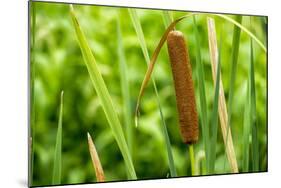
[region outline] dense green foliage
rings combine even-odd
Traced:
[[[31,11],[35,10],[31,17],[32,23],[31,36],[31,67],[32,111],[31,118],[32,144],[34,157],[33,166],[32,185],[42,185],[51,184],[52,178],[56,140],[59,119],[60,97],[61,91],[64,90],[62,127],[61,184],[93,182],[97,181],[92,166],[87,143],[87,131],[92,135],[107,181],[127,180],[127,172],[124,160],[110,128],[99,98],[95,91],[81,53],[69,11],[69,5],[37,2],[33,4]],[[75,13],[92,51],[109,93],[126,137],[127,126],[131,123],[132,128],[130,140],[134,144],[129,144],[132,158],[137,177],[141,179],[170,177],[168,158],[164,136],[162,130],[162,124],[152,82],[148,83],[140,108],[139,124],[136,129],[133,121],[134,112],[140,87],[147,68],[147,64],[127,8],[121,8],[75,5]],[[266,54],[260,46],[254,41],[251,49],[251,39],[245,32],[241,31],[235,81],[233,87],[231,119],[230,123],[239,171],[267,170],[267,67]],[[179,131],[175,95],[169,60],[165,44],[161,51],[153,74],[157,87],[160,101],[172,148],[173,156],[178,176],[191,176],[190,160],[187,146],[182,143]],[[196,22],[199,36],[202,65],[204,69],[206,100],[206,107],[209,123],[212,118],[215,88],[212,80],[207,27],[207,15],[215,18],[218,37],[223,32],[220,54],[221,77],[224,87],[226,100],[228,101],[231,66],[231,58],[233,31],[233,24],[221,18],[209,14],[196,16]],[[163,11],[156,10],[136,9],[140,20],[149,54],[152,54],[165,30],[165,25],[163,19]],[[192,64],[197,106],[201,124],[201,113],[198,82],[196,74],[196,53],[197,43],[195,39],[192,19],[186,19],[175,26],[185,34]],[[242,25],[249,29],[255,36],[265,44],[267,40],[266,25],[266,18],[257,16],[253,17],[243,16]],[[230,169],[226,157],[220,127],[218,121],[218,128],[215,165],[215,173],[229,173]],[[251,122],[248,114],[255,110],[255,130],[257,134],[257,142],[253,146],[258,148],[258,156],[252,156],[252,143],[253,139],[245,134],[243,130],[252,131],[246,122]],[[200,130],[199,142],[193,146],[196,162],[204,149],[202,130]],[[170,12],[174,19],[186,14],[188,12]],[[255,88],[254,96],[249,90],[249,80],[253,76],[255,80],[250,85]],[[246,104],[254,104],[255,108],[245,109]],[[126,68],[126,78],[122,77],[122,68]],[[122,79],[127,80],[128,84],[121,84]],[[124,96],[129,96],[129,99],[124,100]],[[245,158],[245,152],[250,156]],[[244,146],[246,142],[249,150]],[[250,75],[250,69],[254,75]]]

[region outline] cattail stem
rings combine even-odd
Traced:
[[[195,167],[195,161],[194,152],[193,145],[189,145],[188,147],[189,151],[190,162],[191,166],[191,175],[194,176],[196,172]]]
[[[192,76],[191,64],[190,63],[189,56],[183,34],[179,31],[170,31],[167,37],[168,50],[170,59],[174,82],[174,83],[179,120],[180,128],[181,135],[184,143],[189,144],[197,143],[199,131],[198,124],[198,118],[197,114],[195,96],[193,83]]]

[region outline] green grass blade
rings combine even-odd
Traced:
[[[166,28],[173,22],[173,18],[170,11],[164,10],[162,16],[163,14],[163,19],[165,27]]]
[[[31,21],[31,46],[30,51],[31,49],[30,68],[30,98],[31,102],[30,117],[31,124],[30,125],[30,137],[31,135],[30,142],[30,153],[29,172],[29,185],[32,185],[33,179],[33,172],[34,154],[34,150],[35,130],[35,98],[34,91],[35,67],[35,58],[34,53],[35,41],[36,21],[36,7],[34,2],[32,1],[31,0],[30,5],[31,13],[30,11]]]
[[[205,151],[203,150],[199,150],[195,156],[195,175],[198,176],[202,174],[206,174],[205,165],[201,165],[203,166],[200,165],[204,163],[205,164],[203,161],[205,161]]]
[[[237,63],[239,51],[240,38],[241,28],[236,25],[234,25],[233,37],[232,42],[231,60],[230,67],[231,65],[230,71],[231,69],[229,84],[229,88],[228,107],[228,114],[227,133],[227,140],[228,142],[228,138],[231,131],[231,127],[232,109],[232,104],[234,92],[234,88],[236,77],[237,67]],[[235,23],[237,23],[241,25],[242,21],[242,16],[238,15],[235,18]],[[225,160],[224,162],[224,170],[225,168]]]
[[[251,38],[250,51],[251,60],[250,65],[250,102],[251,100],[250,109],[250,114],[252,129],[252,148],[253,166],[253,171],[259,171],[259,153],[258,134],[256,118],[256,101],[255,82],[255,75],[254,60],[253,43]]]
[[[267,48],[265,46],[256,36],[240,23],[233,19],[228,16],[221,14],[215,14],[215,15],[224,19],[232,23],[236,26],[240,28],[242,30],[254,40],[255,40],[260,47],[265,51],[263,52],[267,52]]]
[[[122,94],[123,102],[123,117],[126,130],[126,135],[128,147],[130,152],[131,156],[133,156],[133,151],[132,153],[134,143],[133,139],[134,137],[133,124],[132,117],[132,113],[130,101],[130,97],[129,84],[126,61],[123,45],[122,37],[122,33],[120,25],[120,17],[118,14],[117,25],[117,32],[118,50],[119,70],[120,71],[121,85]]]
[[[268,24],[267,17],[260,17],[262,30],[263,30],[264,36],[267,36]],[[266,47],[268,42],[267,39],[268,41],[267,37],[265,37],[264,42],[264,43]]]
[[[77,19],[74,13],[72,6],[70,12],[71,16],[74,26],[76,35],[83,57],[85,63],[96,92],[100,100],[103,109],[111,129],[124,159],[126,167],[131,179],[137,179],[134,167],[125,138],[123,132],[121,125],[114,107],[110,96],[104,81],[101,74],[99,70],[96,62],[85,36],[81,29]]]
[[[62,157],[62,129],[63,111],[63,91],[61,92],[60,101],[60,105],[59,116],[58,127],[57,132],[55,149],[54,156],[53,176],[52,180],[52,184],[55,185],[61,184],[61,175]]]
[[[251,84],[247,84],[247,98],[246,96],[247,101],[245,104],[244,110],[243,135],[243,150],[242,167],[242,171],[244,172],[248,172],[249,170],[249,146],[250,130],[251,125],[250,124],[250,100],[251,102],[249,91],[250,93],[249,86]]]
[[[213,134],[212,136],[211,134],[211,143],[210,156],[209,169],[209,173],[214,173],[215,168],[216,150],[216,146],[218,127],[218,105],[219,87],[219,82],[220,76],[219,72],[220,68],[220,62],[218,62],[218,64],[216,80],[215,90],[214,103],[212,114],[211,124],[212,128],[211,130]]]
[[[211,174],[215,173],[215,168],[216,150],[217,135],[218,129],[218,110],[219,100],[220,82],[220,77],[221,55],[221,50],[222,38],[221,36],[220,42],[220,46],[218,56],[219,54],[217,65],[216,76],[215,91],[214,100],[213,109],[211,117],[211,122],[210,127],[211,125],[211,129],[210,142],[211,140],[210,147],[210,156],[209,169],[209,173]]]
[[[150,59],[149,54],[147,48],[147,47],[144,36],[142,28],[136,11],[135,9],[128,9],[133,25],[138,37],[140,44],[145,60],[148,65],[150,61]]]
[[[210,161],[209,164],[209,173],[211,173],[211,174],[215,172],[215,166],[216,150],[216,146],[218,127],[218,100],[219,96],[220,76],[220,60],[218,63],[217,72],[215,89],[214,104],[213,108],[212,115],[211,123],[212,129],[211,128],[213,134],[211,137]]]
[[[161,106],[157,88],[156,84],[153,78],[152,79],[153,85],[156,97],[159,110],[159,112],[162,124],[163,124],[162,129],[163,132],[166,145],[167,152],[168,158],[169,163],[170,173],[172,177],[176,177],[177,175],[173,157],[172,152],[170,141],[168,133],[166,124],[164,118]],[[132,9],[128,9],[130,14],[131,18],[133,24],[138,37],[143,54],[143,55],[148,66],[150,62],[150,59],[147,47],[145,42],[144,35],[142,29],[136,10]]]
[[[201,53],[200,46],[199,35],[197,27],[195,15],[193,17],[193,24],[195,39],[196,47],[197,45],[196,52],[196,68],[198,81],[199,93],[200,103],[201,117],[201,121],[202,131],[206,156],[206,163],[207,171],[208,173],[209,162],[210,158],[209,157],[209,132],[207,110],[206,94],[205,90],[205,86],[204,67],[201,58]]]
[[[228,108],[228,112],[229,112],[228,116],[229,120],[228,125],[228,129],[229,129],[231,121],[232,111],[232,107],[234,91],[234,87],[236,78],[237,67],[237,63],[239,51],[240,37],[241,29],[237,26],[235,24],[234,29],[232,43],[231,62],[231,70],[229,88]],[[242,16],[236,16],[235,21],[240,24],[241,24],[242,20]]]

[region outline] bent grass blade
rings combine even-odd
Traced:
[[[163,125],[162,128],[166,145],[167,152],[169,163],[170,172],[172,177],[176,177],[177,175],[173,157],[172,152],[170,141],[168,133],[166,124],[164,118],[161,106],[157,88],[156,84],[153,78],[152,79],[153,85],[157,101],[160,115],[161,120]],[[129,9],[130,16],[137,34],[146,63],[149,65],[150,59],[145,41],[144,36],[142,29],[136,10],[132,9]],[[135,115],[135,117],[136,127],[138,123],[137,117],[138,119],[138,111],[139,101],[138,101],[136,110]]]
[[[251,37],[252,39],[256,41],[258,45],[262,48],[264,52],[267,52],[267,49],[263,43],[250,31],[240,23],[233,19],[228,16],[220,14],[215,14],[215,15],[224,19],[232,23],[238,27]]]

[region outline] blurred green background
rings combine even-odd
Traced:
[[[47,185],[51,183],[53,167],[53,162],[59,111],[60,93],[64,91],[63,135],[62,146],[62,184],[68,184],[90,182],[96,182],[94,170],[92,166],[87,141],[87,131],[92,135],[104,169],[106,180],[112,181],[127,180],[126,171],[122,156],[115,141],[90,79],[79,48],[69,13],[69,4],[35,2],[33,4],[36,17],[36,23],[30,39],[35,38],[31,53],[33,64],[31,71],[34,76],[34,82],[31,87],[34,91],[34,98],[30,100],[34,107],[34,111],[31,115],[35,122],[31,126],[34,156],[33,166],[32,185]],[[123,104],[118,57],[117,25],[117,17],[120,17],[123,45],[128,71],[131,111],[134,111],[139,90],[147,68],[136,34],[127,9],[123,8],[81,5],[74,5],[75,11],[80,24],[87,38],[109,91],[120,120],[123,125]],[[133,160],[138,179],[159,178],[166,178],[169,174],[168,160],[164,138],[161,128],[162,125],[153,88],[151,81],[146,90],[141,106],[140,124],[134,131]],[[186,145],[182,143],[179,131],[175,96],[173,83],[166,45],[163,46],[154,71],[154,76],[157,84],[162,107],[170,138],[176,167],[179,176],[190,176],[190,165],[188,151]],[[250,37],[241,31],[240,49],[239,53],[233,107],[233,112],[231,125],[233,140],[239,168],[241,168],[243,153],[243,138],[242,140],[244,110],[246,99],[248,73],[250,60]],[[257,112],[257,118],[260,158],[260,171],[267,171],[267,67],[266,54],[254,41],[255,76]],[[137,9],[150,55],[152,54],[165,30],[162,10]],[[217,39],[223,31],[221,70],[226,99],[228,95],[233,24],[214,16],[216,21]],[[200,37],[202,57],[205,70],[205,82],[209,115],[212,109],[214,92],[209,54],[206,15],[198,15],[197,20]],[[183,32],[187,41],[193,70],[195,69],[195,41],[191,19],[187,19],[176,25],[177,29]],[[219,127],[217,146],[216,167],[216,173],[226,173],[230,172]],[[253,16],[251,20],[253,28],[251,31],[264,43],[266,43],[266,17]],[[202,138],[194,147],[196,160],[200,158],[200,153],[204,152]],[[243,16],[243,25],[250,30],[250,16]],[[195,71],[193,75],[197,100],[199,96]],[[174,19],[188,13],[171,11]],[[133,114],[128,114],[133,118]]]

